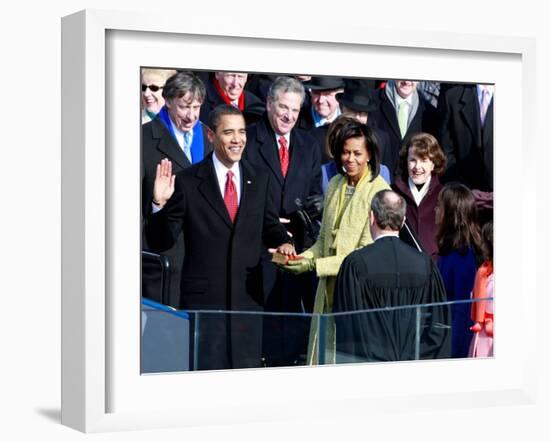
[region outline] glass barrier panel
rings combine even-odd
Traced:
[[[184,312],[172,311],[168,309],[159,309],[142,305],[141,320],[141,350],[140,355],[141,373],[159,373],[185,371],[190,370],[189,358],[190,346],[190,340],[189,315]]]
[[[479,334],[470,329],[474,323],[471,318],[472,308],[480,302],[493,301],[489,298],[485,300],[471,300],[324,314],[275,313],[247,311],[179,311],[154,303],[142,304],[141,373],[150,373],[271,367],[289,367],[294,366],[452,358],[492,356],[492,336],[487,336],[485,324]]]
[[[296,366],[307,364],[307,354],[311,320],[311,314],[223,311],[178,311],[167,309],[157,309],[142,305],[141,373],[155,373],[181,371]]]
[[[492,297],[480,300],[470,300],[412,306],[404,306],[348,312],[341,312],[323,316],[322,320],[325,324],[322,328],[324,336],[321,340],[322,355],[319,359],[319,363],[354,363],[456,358],[476,356],[481,358],[481,349],[478,355],[469,347],[484,344],[487,348],[489,344],[481,339],[484,335],[470,330],[474,323],[471,317],[472,307],[482,302],[492,302]],[[485,356],[492,356],[492,335],[490,339],[491,352]]]

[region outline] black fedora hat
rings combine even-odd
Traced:
[[[342,78],[338,77],[313,77],[308,81],[303,84],[306,89],[314,90],[315,91],[332,90],[344,88],[345,84]]]
[[[339,103],[349,109],[360,112],[372,112],[377,109],[377,105],[375,101],[371,96],[367,87],[359,80],[349,79],[351,80],[346,80],[344,92],[336,95],[336,98]]]

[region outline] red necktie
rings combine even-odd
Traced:
[[[224,197],[224,201],[230,218],[232,222],[234,222],[238,209],[238,201],[236,189],[233,180],[234,175],[232,171],[227,171],[227,180],[225,186]]]
[[[283,177],[286,177],[289,165],[289,154],[286,139],[285,137],[280,137],[279,140],[280,145],[279,152],[281,167]]]

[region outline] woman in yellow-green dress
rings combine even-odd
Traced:
[[[327,143],[336,164],[339,173],[330,180],[325,199],[323,217],[318,239],[313,246],[299,255],[302,259],[289,261],[283,268],[292,273],[297,274],[314,270],[319,278],[319,282],[315,296],[314,313],[332,313],[334,286],[341,263],[348,254],[371,243],[372,239],[369,227],[369,219],[371,200],[375,193],[381,190],[390,188],[387,182],[379,175],[380,167],[380,151],[372,130],[364,124],[347,117],[341,117],[332,124],[327,137]],[[319,341],[318,330],[318,317],[314,316],[311,326],[308,350],[308,364],[315,365],[317,361]],[[333,320],[327,323],[326,346],[326,362],[334,362],[335,334]]]

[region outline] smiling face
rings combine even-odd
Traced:
[[[341,161],[347,175],[349,184],[356,185],[357,183],[366,171],[370,157],[367,149],[365,137],[356,137],[354,138],[348,138],[344,143],[341,155]]]
[[[160,75],[151,72],[147,72],[142,75],[142,86],[148,86],[145,91],[142,91],[142,103],[144,108],[153,113],[157,114],[165,103],[165,101],[162,95],[162,88],[165,83],[165,79]],[[151,87],[158,90],[154,92]]]
[[[402,80],[395,80],[395,89],[397,93],[400,97],[405,99],[409,97],[416,89],[417,85],[418,82],[414,81]]]
[[[266,107],[269,121],[275,133],[279,135],[285,135],[291,131],[296,124],[300,110],[302,101],[300,94],[292,92],[282,92],[277,94],[277,98],[275,101],[268,98]]]
[[[410,148],[408,153],[407,162],[408,175],[414,183],[414,184],[419,185],[426,183],[426,182],[431,175],[434,168],[434,164],[432,160],[428,157],[423,158],[416,154],[416,150],[414,148]]]
[[[323,118],[332,119],[339,107],[339,104],[336,98],[336,94],[343,92],[342,88],[337,90],[323,91],[311,91],[311,98],[312,104],[319,115]]]
[[[245,121],[242,115],[229,114],[221,116],[215,132],[208,128],[207,134],[209,141],[214,145],[214,149],[216,156],[225,167],[230,168],[240,160],[246,144],[246,136]]]
[[[192,96],[193,95],[189,92],[181,97],[167,100],[166,105],[170,118],[177,128],[183,132],[187,132],[191,130],[199,119],[200,109],[202,103]]]
[[[243,92],[247,79],[248,74],[244,73],[232,73],[216,72],[215,77],[218,81],[222,90],[223,90],[232,101],[236,100],[240,97]]]

